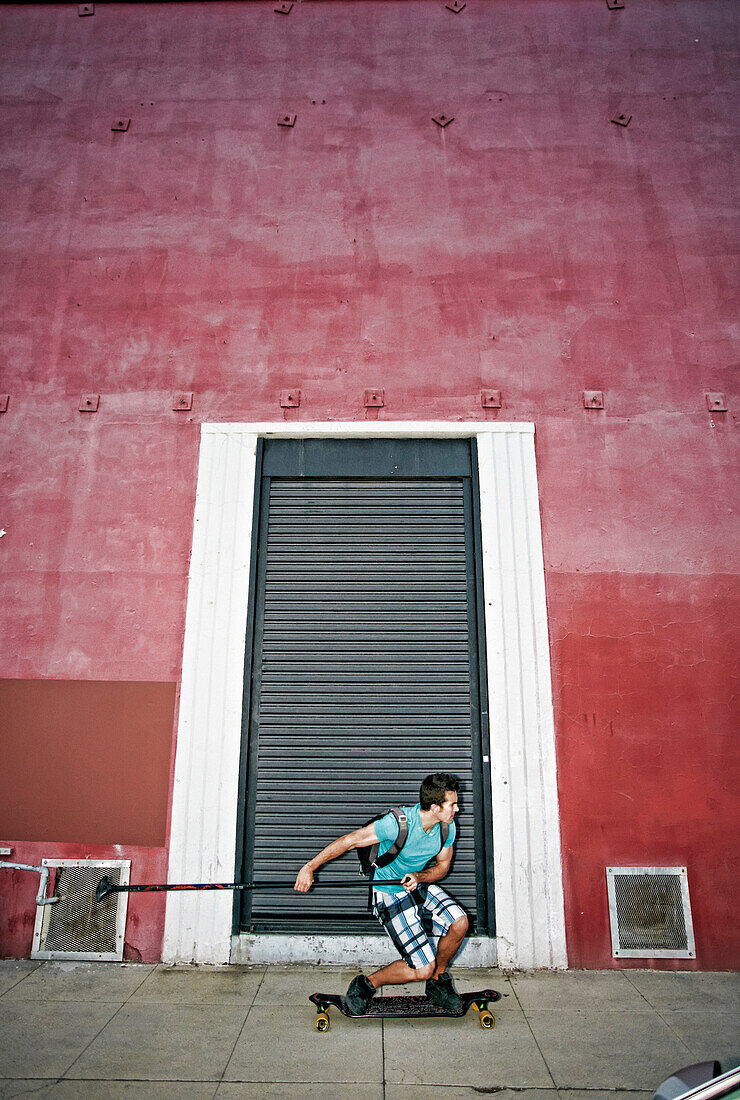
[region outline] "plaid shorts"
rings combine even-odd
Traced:
[[[397,896],[387,893],[374,892],[373,912],[389,936],[406,963],[415,970],[435,962],[436,953],[429,937],[433,935],[442,936],[455,920],[465,915],[461,907],[441,888],[433,884],[422,884],[413,892]]]

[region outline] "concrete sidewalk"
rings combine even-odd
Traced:
[[[516,1089],[518,1100],[608,1100],[647,1097],[676,1069],[700,1060],[740,1055],[740,975],[723,973],[667,973],[644,971],[502,973],[498,971],[454,971],[459,990],[492,986],[506,995],[493,1008],[496,1024],[492,1031],[482,1030],[474,1012],[460,1020],[352,1020],[335,1014],[327,1034],[314,1031],[315,1010],[306,997],[315,990],[344,991],[354,972],[325,968],[167,968],[160,965],[0,962],[0,1099],[29,1095],[70,1100],[134,1097],[188,1100],[289,1097],[294,1100],[430,1100],[434,1097],[464,1098]]]

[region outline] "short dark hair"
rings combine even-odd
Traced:
[[[443,772],[438,772],[426,776],[420,785],[420,804],[422,810],[429,810],[433,804],[440,805],[444,804],[447,791],[458,792],[460,787],[459,780],[455,777]]]

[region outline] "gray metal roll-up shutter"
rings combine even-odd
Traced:
[[[476,707],[472,694],[469,524],[463,478],[358,478],[272,477],[263,490],[261,554],[257,591],[251,707],[249,804],[246,821],[246,874],[258,881],[292,881],[301,865],[329,842],[392,806],[415,803],[422,776],[438,769],[456,774],[463,783],[454,868],[444,883],[475,920],[477,902],[473,730]],[[351,852],[319,871],[316,887],[306,896],[286,890],[254,892],[243,913],[243,926],[258,931],[379,931],[377,923],[367,914],[367,889],[361,885],[356,854]],[[330,879],[360,883],[354,890],[330,888]]]

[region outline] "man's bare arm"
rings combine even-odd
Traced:
[[[373,823],[340,837],[328,845],[311,860],[302,867],[295,882],[294,889],[299,892],[306,892],[312,887],[314,871],[324,864],[357,847],[363,847],[377,843],[378,840]]]

